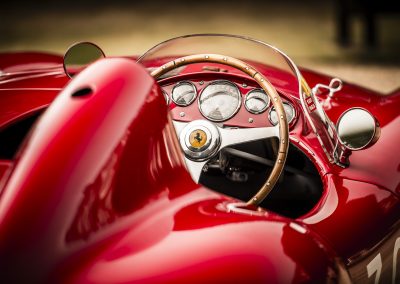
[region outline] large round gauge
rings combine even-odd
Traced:
[[[190,82],[186,81],[182,81],[182,82],[177,83],[172,90],[172,96],[171,96],[174,103],[180,106],[187,106],[189,105],[195,100],[197,93],[196,87]]]
[[[268,107],[270,103],[270,99],[262,89],[254,89],[247,94],[245,98],[245,102],[244,104],[246,109],[251,113],[255,114],[259,114],[265,111]]]
[[[290,103],[284,102],[283,105],[288,123],[289,124],[292,122],[295,116],[295,112],[294,108]],[[276,112],[274,107],[272,107],[269,113],[269,119],[270,121],[274,126],[278,124],[278,117],[277,112]]]
[[[241,101],[241,94],[239,90],[236,85],[228,81],[218,80],[220,81],[215,81],[208,85],[202,92],[199,99],[199,108],[201,113],[207,118],[212,121],[219,122],[227,120],[237,113],[240,107]]]

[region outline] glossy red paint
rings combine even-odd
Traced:
[[[13,163],[11,161],[7,160],[0,160],[0,199],[1,197],[2,190],[4,186],[3,181],[6,179],[10,172],[11,172]]]
[[[36,112],[40,111],[44,111],[48,106],[55,98],[59,94],[60,90],[28,90],[24,89],[18,90],[6,90],[2,89],[0,92],[0,96],[3,102],[0,106],[0,130],[15,122],[22,118],[30,116]]]
[[[168,118],[163,96],[151,77],[138,65],[125,59],[107,59],[91,66],[68,85],[42,117],[18,158],[15,169],[7,183],[0,202],[0,244],[2,276],[10,280],[91,282],[106,280],[110,282],[129,281],[201,281],[221,279],[241,280],[300,281],[312,279],[326,279],[328,274],[335,278],[336,263],[300,225],[291,227],[291,221],[267,213],[259,217],[230,213],[218,208],[226,198],[195,185],[183,166],[172,125]],[[73,95],[78,89],[91,87],[94,92],[80,98]],[[304,256],[306,252],[317,260],[318,266],[311,265]],[[258,248],[267,238],[272,245]],[[285,250],[281,250],[281,242],[285,243]],[[296,250],[297,246],[303,247],[303,251]],[[160,255],[170,256],[165,258],[156,258]],[[286,271],[281,273],[283,263]],[[105,263],[111,264],[104,270]],[[243,267],[243,258],[247,264]]]
[[[130,61],[121,59],[107,61],[88,69],[86,73],[67,87],[41,119],[17,161],[16,167],[2,195],[0,207],[2,259],[14,260],[23,267],[22,259],[41,251],[41,256],[37,260],[38,267],[24,267],[39,277],[51,266],[57,262],[57,254],[51,248],[46,255],[46,247],[56,248],[60,243],[89,238],[90,233],[110,223],[115,219],[147,203],[147,199],[164,191],[169,180],[174,177],[174,172],[169,170],[162,172],[160,167],[177,168],[182,182],[189,178],[183,167],[177,151],[166,147],[173,144],[165,133],[169,132],[166,106],[157,99],[158,93],[153,81],[144,70]],[[81,88],[90,86],[94,92],[84,97],[73,97],[72,94]],[[136,189],[143,197],[128,198],[132,189]],[[108,72],[90,72],[98,68],[103,69],[106,64]],[[139,161],[147,161],[147,167],[138,166]],[[99,199],[94,199],[93,193],[100,193]],[[14,265],[13,273],[17,272],[19,265]],[[131,180],[138,175],[142,178]],[[20,223],[25,223],[26,227],[21,227]],[[115,188],[112,195],[110,189]],[[46,229],[42,226],[47,223]]]
[[[63,61],[63,57],[57,54],[44,53],[36,52],[14,52],[12,53],[0,53],[0,70],[4,73],[18,73],[20,74],[26,71],[35,72],[43,72],[43,70],[54,68],[55,69],[59,69],[62,65]]]
[[[314,231],[319,232],[322,237],[328,239],[333,248],[338,254],[347,259],[361,251],[371,248],[378,242],[383,239],[390,230],[390,228],[396,224],[400,215],[399,199],[389,191],[381,187],[375,185],[353,180],[344,179],[334,175],[328,174],[323,178],[326,185],[326,192],[316,209],[301,218],[302,222]],[[347,217],[351,220],[346,222]],[[348,240],[350,235],[352,241]]]
[[[334,123],[343,111],[353,106],[363,106],[376,116],[382,128],[381,138],[373,147],[350,155],[350,168],[343,169],[329,163],[318,142],[301,113],[290,131],[291,142],[303,151],[318,167],[325,189],[319,204],[305,216],[293,221],[268,212],[251,216],[227,211],[225,204],[233,200],[193,183],[182,163],[180,151],[161,92],[145,70],[128,59],[106,59],[96,63],[77,76],[62,92],[41,118],[19,156],[0,200],[0,278],[13,280],[86,283],[101,282],[234,282],[238,281],[280,283],[324,282],[328,278],[337,278],[343,261],[350,268],[353,260],[373,258],[374,246],[400,227],[398,221],[400,214],[399,195],[399,156],[394,155],[398,138],[400,94],[396,93],[387,97],[347,84],[333,99],[328,100],[325,93],[320,95],[327,113]],[[37,108],[46,107],[58,90],[0,91],[0,98],[15,110],[1,117],[0,125],[7,125]],[[5,82],[0,80],[0,88],[14,89],[19,84],[25,88],[63,87],[69,80],[63,75],[49,74]],[[246,81],[252,88],[255,83],[239,74],[206,73],[203,80],[213,80],[228,77]],[[282,84],[280,91],[299,110],[300,106],[283,84],[285,78],[275,71],[276,85]],[[305,70],[304,75],[310,84],[327,82],[329,78]],[[92,87],[93,93],[84,97],[71,97],[74,92],[85,87]],[[246,125],[248,116],[241,114],[231,124]],[[0,164],[0,175],[11,168],[12,160]],[[173,80],[187,79],[197,66]],[[20,98],[34,95],[38,98],[22,102]],[[188,109],[188,118],[196,117],[195,110]],[[385,255],[384,262],[390,262],[390,255]],[[389,277],[390,269],[385,269],[385,277]],[[365,263],[359,269],[365,272]]]
[[[18,119],[31,115],[34,111],[46,108],[55,98],[69,80],[69,79],[64,73],[62,67],[62,57],[58,55],[54,55],[39,53],[14,53],[8,54],[0,54],[0,96],[1,100],[0,109],[0,129],[14,122]]]
[[[334,274],[335,269],[334,264],[308,233],[298,230],[290,221],[267,214],[257,217],[232,213],[227,213],[224,209],[218,210],[222,200],[204,189],[199,189],[174,200],[157,200],[153,206],[160,202],[170,202],[167,210],[152,210],[145,222],[139,225],[132,224],[129,230],[120,234],[112,241],[112,246],[98,254],[88,266],[82,266],[82,271],[68,279],[72,282],[100,282],[104,279],[112,279],[112,282],[147,283],[160,283],[255,282],[284,283],[314,281],[323,282],[330,273]],[[314,264],[308,263],[308,256],[315,260]],[[261,245],[267,240],[268,246]]]

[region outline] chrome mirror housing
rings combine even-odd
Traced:
[[[102,49],[96,45],[92,43],[88,42],[80,42],[70,46],[64,56],[63,63],[64,70],[67,76],[71,78],[76,74],[83,70],[90,64],[100,59],[106,57]]]
[[[366,148],[374,144],[378,140],[380,133],[380,128],[378,123],[374,116],[366,110],[361,108],[351,108],[343,113],[340,117],[337,123],[337,130],[339,141],[348,149],[352,151],[361,150]]]

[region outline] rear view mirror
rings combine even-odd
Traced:
[[[378,139],[380,134],[380,129],[379,125],[374,116],[364,109],[360,108],[351,108],[343,113],[339,119],[337,125],[337,130],[340,142],[347,148],[350,150],[360,150],[368,147],[375,143]]]
[[[72,78],[76,74],[83,70],[89,65],[97,60],[105,57],[105,55],[101,48],[94,44],[89,42],[80,42],[71,46],[67,51],[64,56],[63,66],[65,72],[68,77]]]

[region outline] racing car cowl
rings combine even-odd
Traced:
[[[115,221],[150,203],[152,198],[161,194],[179,195],[181,190],[197,186],[191,180],[184,167],[163,95],[153,79],[143,67],[128,59],[112,58],[97,61],[74,78],[58,96],[34,127],[18,155],[15,167],[7,182],[0,199],[0,261],[1,279],[18,280],[41,281],[47,277],[65,256],[77,250],[76,244],[88,243],[98,234],[113,234],[121,223]],[[186,187],[180,187],[179,182],[185,182]]]

